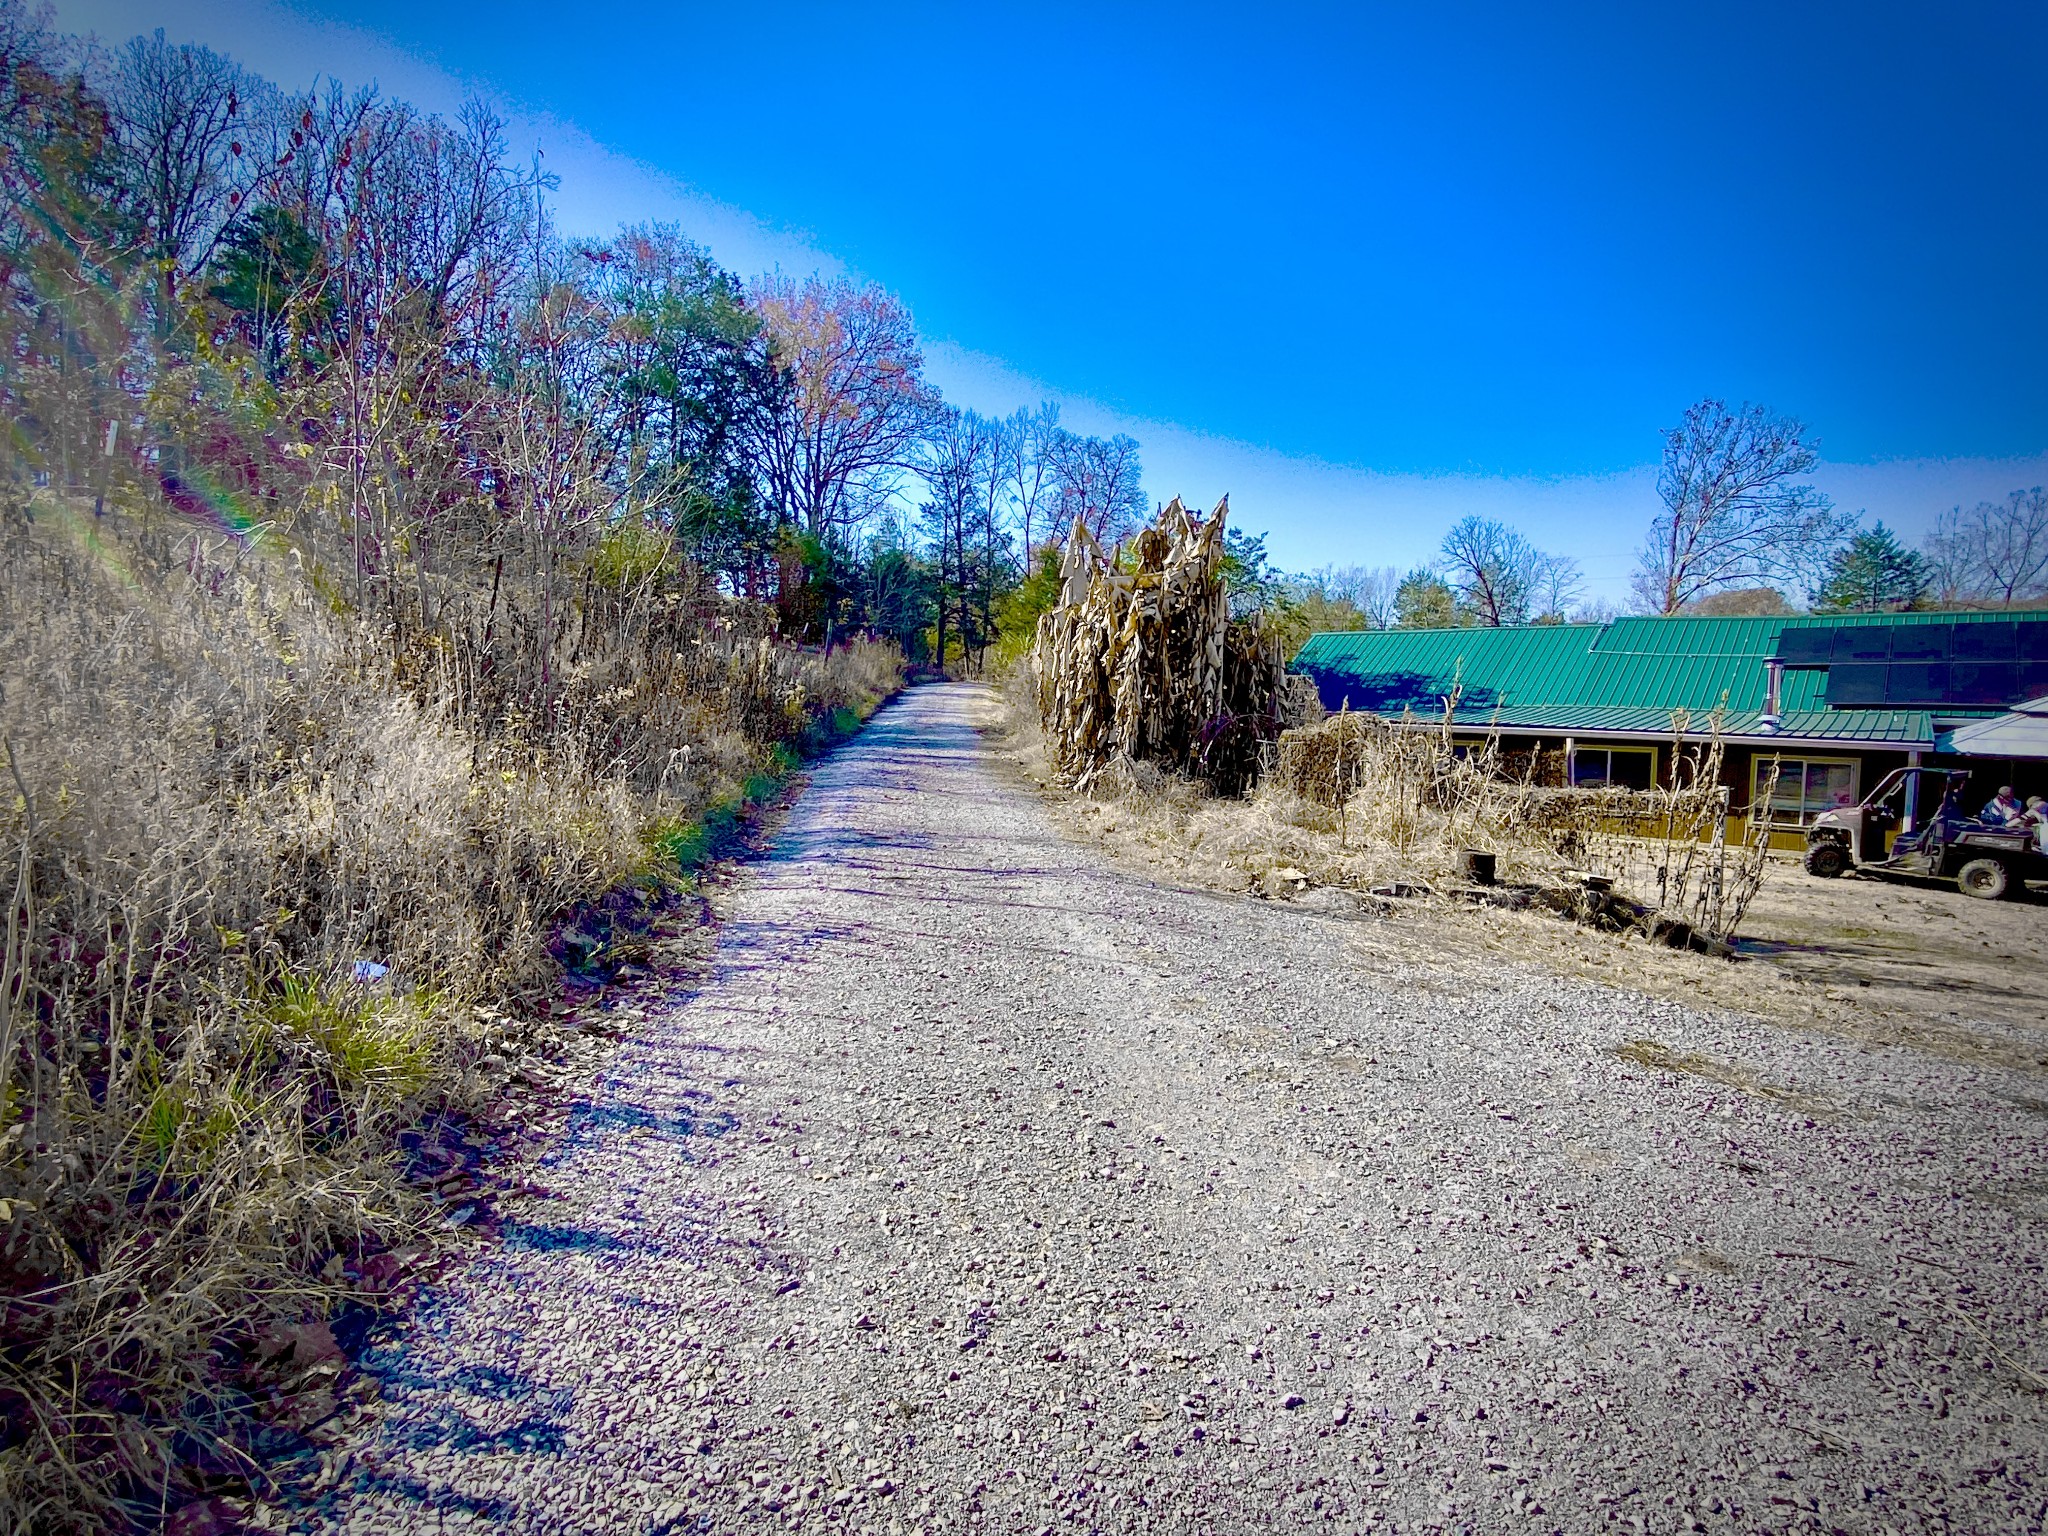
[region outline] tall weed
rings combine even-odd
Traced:
[[[901,679],[895,650],[870,643],[819,656],[775,641],[763,620],[654,558],[646,538],[594,543],[584,590],[555,624],[532,623],[531,587],[446,584],[426,614],[364,616],[321,583],[315,545],[211,535],[158,506],[107,514],[47,493],[0,527],[0,845],[6,945],[0,963],[0,1340],[9,1369],[0,1386],[0,1525],[64,1531],[144,1515],[198,1493],[193,1436],[215,1469],[246,1459],[229,1430],[258,1333],[366,1293],[375,1253],[418,1237],[428,1208],[395,1154],[400,1135],[430,1113],[474,1107],[497,1012],[542,1000],[560,977],[546,940],[563,913],[626,882],[671,879],[704,845],[687,835],[865,716]]]

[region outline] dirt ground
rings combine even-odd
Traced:
[[[2048,1023],[2048,894],[2036,887],[2022,900],[1990,902],[1966,897],[1952,885],[1899,883],[1875,877],[1822,880],[1809,876],[1789,857],[1776,862],[1753,910],[1741,950],[1801,980],[1820,985],[1869,989],[1868,1006],[1948,1018],[1983,1018],[2023,1025]]]
[[[1861,880],[1815,881],[1788,859],[1775,863],[1736,944],[1741,957],[1733,962],[1665,950],[1642,941],[1579,929],[1549,914],[1434,907],[1409,916],[1418,943],[1469,947],[1474,954],[1540,963],[1563,973],[1607,981],[1675,1001],[1731,1008],[1774,1023],[1879,1045],[1903,1045],[1962,1062],[2048,1075],[2048,1011],[2041,969],[2048,954],[2048,902],[1989,903],[1936,887],[1914,888]]]
[[[1690,1004],[1725,1006],[1783,1025],[1878,1045],[1901,1044],[1958,1061],[2048,1075],[2048,892],[2035,887],[2022,899],[1995,902],[1966,897],[1952,885],[1902,883],[1873,877],[1813,878],[1788,854],[1777,855],[1740,931],[1733,963],[1577,927],[1549,913],[1474,908],[1438,899],[1392,902],[1393,923],[1374,927],[1369,943],[1387,958],[1424,953],[1456,967],[1520,961]],[[1053,788],[1034,729],[1011,697],[1005,717],[985,728],[992,749],[1013,775],[1046,796],[1065,825],[1102,843],[1112,855],[1166,878],[1217,885],[1216,867],[1183,856],[1159,807],[1130,802],[1076,800]],[[1311,890],[1296,898],[1321,909],[1344,904],[1349,893]],[[1251,877],[1240,874],[1228,888],[1242,890]],[[2048,1108],[2048,1083],[2038,1103]]]
[[[1282,1531],[1453,1536],[1651,1532],[2035,1535],[2048,1517],[2048,1377],[2038,1079],[2028,1070],[1780,1028],[1712,1002],[1676,968],[1709,961],[1602,941],[1546,968],[1512,951],[1577,931],[1557,919],[1374,907],[1336,889],[1271,901],[1148,876],[1059,824],[1071,802],[1027,791],[987,750],[993,695],[959,684],[911,689],[812,774],[692,972],[607,1001],[602,1021],[619,1044],[487,1239],[364,1352],[377,1411],[301,1504],[265,1512],[264,1528],[343,1536],[491,1530],[553,1536],[816,1532],[839,1536],[1235,1536]],[[1960,1036],[2016,1050],[2027,1035],[1968,1014]],[[1827,993],[1764,960],[1719,969]],[[1598,977],[1557,975],[1580,952]]]

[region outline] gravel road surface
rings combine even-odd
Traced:
[[[1077,1531],[2041,1531],[2048,1522],[2046,1084],[2034,1077],[1817,1037],[1459,956],[1387,945],[1390,917],[1161,887],[1073,840],[981,747],[992,696],[959,684],[912,690],[822,766],[740,894],[702,986],[628,1034],[499,1242],[440,1286],[368,1358],[385,1396],[382,1421],[301,1528],[332,1532]]]

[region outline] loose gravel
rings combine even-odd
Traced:
[[[2031,1076],[1804,1035],[1542,973],[1388,950],[1384,917],[1169,888],[1112,867],[997,771],[976,737],[988,694],[962,684],[912,690],[820,768],[738,901],[700,989],[629,1033],[503,1234],[369,1354],[385,1407],[334,1488],[289,1520],[317,1532],[1076,1531],[2041,1531],[2048,1519],[2048,1348],[2043,1347],[2046,1087]]]

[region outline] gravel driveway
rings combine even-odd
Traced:
[[[1529,970],[1488,970],[1447,954],[1388,958],[1386,917],[1170,889],[1111,867],[994,767],[976,735],[991,696],[958,684],[912,690],[822,766],[738,899],[703,986],[624,1041],[499,1244],[442,1285],[369,1361],[387,1397],[382,1424],[306,1527],[351,1532],[1004,1531],[2029,1531],[2048,1525],[2046,1085],[2037,1078],[1776,1030]]]

